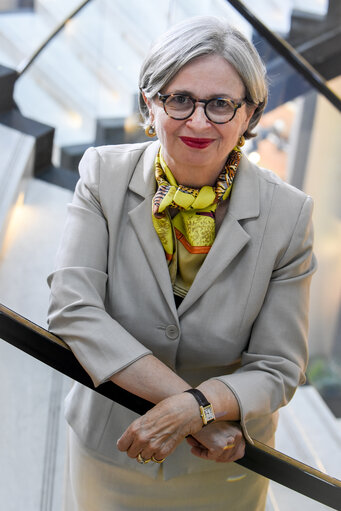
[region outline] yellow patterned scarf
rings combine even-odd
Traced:
[[[167,260],[170,263],[176,250],[176,243],[180,242],[190,254],[208,254],[215,238],[215,211],[220,202],[227,199],[231,191],[232,185],[241,157],[240,147],[235,147],[228,156],[226,163],[216,182],[215,187],[207,186],[197,189],[178,185],[170,170],[162,157],[160,149],[155,160],[155,175],[158,186],[157,191],[153,198],[152,205],[152,218],[154,227],[164,248]],[[172,218],[168,208],[175,208],[180,211]]]

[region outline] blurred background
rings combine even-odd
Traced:
[[[209,14],[227,18],[252,40],[267,66],[270,90],[269,106],[257,130],[258,137],[247,142],[244,149],[252,161],[277,173],[284,180],[314,197],[315,250],[320,268],[313,279],[310,316],[308,384],[298,390],[291,404],[282,410],[277,443],[278,449],[341,480],[341,139],[340,103],[332,100],[341,94],[341,2],[336,0],[249,0],[242,2],[272,33],[285,41],[303,57],[312,76],[325,83],[327,94],[284,59],[279,50],[227,0],[74,0],[0,0],[0,302],[45,328],[48,302],[47,275],[51,272],[66,213],[78,175],[76,166],[88,146],[144,141],[145,135],[139,124],[137,97],[139,67],[152,41],[174,23],[191,16]],[[0,423],[0,503],[8,511],[56,511],[61,509],[65,453],[65,425],[63,415],[63,399],[71,384],[70,380],[0,340],[0,394],[2,415]],[[272,482],[267,511],[330,509]]]

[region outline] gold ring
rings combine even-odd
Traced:
[[[235,447],[235,445],[236,444],[232,443],[228,445],[226,445],[223,449],[224,451],[227,450],[231,449]]]
[[[145,464],[150,462],[152,458],[146,459],[144,459],[141,455],[141,454],[140,452],[136,458],[137,462],[141,464]]]
[[[157,460],[153,455],[151,458],[151,462],[152,461],[159,464],[163,463],[163,461],[167,458],[160,459],[162,460]]]

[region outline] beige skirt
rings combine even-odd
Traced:
[[[158,477],[154,479],[141,473],[121,468],[95,457],[93,453],[83,446],[73,431],[69,427],[68,452],[68,458],[65,483],[64,511],[134,511],[143,510],[220,511],[264,511],[265,507],[268,484],[268,480],[236,464],[232,464],[236,467],[235,475],[227,477],[223,470],[209,472],[190,474],[164,481],[162,473],[162,465],[160,465]]]

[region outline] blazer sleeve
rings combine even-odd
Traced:
[[[286,404],[293,396],[298,385],[304,383],[308,354],[307,341],[310,280],[316,268],[316,261],[312,251],[313,233],[311,217],[313,205],[311,197],[306,197],[304,201],[289,243],[285,252],[277,262],[272,274],[263,304],[253,326],[247,350],[242,353],[241,366],[234,374],[217,377],[229,387],[239,402],[241,413],[241,423],[245,435],[250,440],[247,430],[247,422],[267,416]]]
[[[57,257],[56,269],[48,278],[48,283],[51,289],[50,301],[48,313],[48,324],[51,331],[63,338],[92,379],[95,387],[107,380],[115,373],[151,352],[147,349],[105,311],[106,286],[108,277],[107,270],[108,236],[107,222],[102,210],[99,189],[101,170],[101,159],[96,148],[89,148],[80,162],[80,179],[77,184],[72,202],[68,208],[68,213],[63,235]]]

